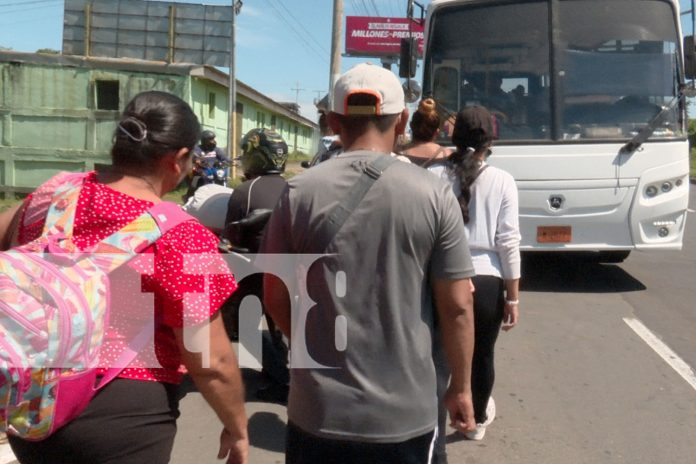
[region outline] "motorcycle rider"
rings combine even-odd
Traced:
[[[235,188],[229,200],[223,237],[229,241],[234,249],[250,253],[257,253],[265,225],[280,196],[286,187],[286,181],[281,175],[284,170],[288,154],[288,146],[279,134],[272,129],[256,128],[248,132],[241,141],[242,154],[240,160],[246,181]],[[263,335],[262,371],[266,380],[266,385],[257,391],[257,397],[262,400],[283,403],[287,401],[289,374],[287,366],[287,348],[271,319],[266,317],[269,331]],[[246,295],[255,295],[262,301],[262,273],[248,275],[238,283],[238,289],[227,302],[223,317],[231,337],[235,339],[238,329],[239,305]],[[261,221],[249,221],[246,226],[238,221],[258,213],[267,214]]]
[[[227,187],[227,179],[229,174],[228,167],[230,163],[230,159],[221,148],[217,147],[216,134],[210,130],[204,130],[201,134],[201,143],[194,148],[193,169],[188,191],[184,197],[185,200],[192,196],[197,188],[210,182],[205,174],[206,169],[213,169],[218,163],[224,167],[224,174],[220,180],[216,178],[214,182]]]

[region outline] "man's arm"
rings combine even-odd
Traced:
[[[216,147],[215,151],[217,157],[219,161],[228,162],[232,161],[230,159],[225,152],[221,148],[217,147]]]
[[[282,280],[274,276],[266,274],[263,281],[263,296],[264,306],[268,314],[272,319],[280,331],[290,340],[291,338],[291,313],[290,298],[287,289]]]
[[[277,204],[265,228],[259,251],[265,261],[274,260],[273,254],[290,254],[296,252],[291,245],[293,228],[290,223],[289,186],[286,184]],[[272,275],[266,274],[263,281],[263,299],[265,311],[273,320],[280,331],[290,340],[291,322],[291,306],[288,290],[282,280]]]
[[[444,401],[450,415],[451,426],[460,432],[473,431],[476,427],[471,392],[471,367],[474,344],[474,331],[473,298],[471,291],[470,279],[461,279],[453,280],[438,278],[433,280],[433,291],[435,302],[439,317],[444,350],[451,372],[451,379]]]

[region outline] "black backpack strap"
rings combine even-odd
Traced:
[[[323,253],[345,222],[362,200],[372,186],[381,176],[386,169],[399,160],[389,155],[383,155],[376,159],[364,168],[361,175],[343,199],[332,209],[327,218],[322,225],[318,234],[321,240],[316,242],[313,247],[316,252]]]

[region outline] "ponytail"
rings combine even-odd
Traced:
[[[471,198],[471,186],[478,176],[478,173],[481,168],[482,162],[474,156],[475,151],[471,148],[468,148],[463,151],[459,150],[452,154],[449,158],[455,169],[455,175],[459,180],[461,193],[458,199],[464,223],[468,224],[470,220],[469,209],[469,202]]]
[[[489,149],[496,134],[496,127],[494,118],[486,108],[478,106],[466,108],[458,113],[456,118],[452,136],[452,140],[457,148],[457,152],[450,156],[450,160],[454,166],[456,175],[460,182],[461,194],[458,198],[464,222],[468,224],[470,220],[469,209],[469,202],[471,198],[471,187],[478,176],[482,163],[478,154]]]

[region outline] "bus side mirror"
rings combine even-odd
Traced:
[[[411,78],[415,76],[417,63],[418,53],[417,42],[415,38],[405,38],[401,40],[401,42],[399,65],[399,76],[403,78]]]
[[[683,41],[684,55],[684,61],[685,75],[687,79],[696,79],[696,45],[694,39],[694,35],[690,36],[685,36]]]

